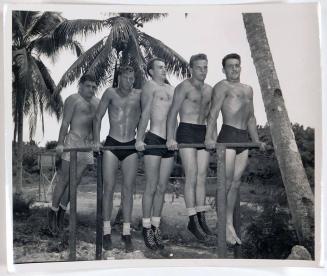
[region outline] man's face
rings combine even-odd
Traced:
[[[135,81],[135,77],[134,72],[123,72],[119,77],[119,87],[125,90],[129,90],[132,89]]]
[[[190,68],[190,72],[191,72],[193,78],[196,79],[200,81],[204,81],[207,75],[208,69],[208,61],[206,60],[197,60],[193,62],[193,66]]]
[[[94,96],[95,92],[97,88],[96,83],[92,81],[86,81],[80,85],[81,93],[86,97],[90,97]]]
[[[164,62],[159,60],[155,60],[153,64],[153,68],[149,70],[153,79],[158,79],[165,80],[166,78],[166,67]]]
[[[240,76],[241,69],[240,62],[238,59],[231,58],[226,60],[225,65],[223,69],[223,73],[225,73],[227,80],[230,80],[235,81],[239,80]]]

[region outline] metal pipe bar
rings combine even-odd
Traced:
[[[100,152],[97,157],[97,201],[96,206],[97,210],[96,217],[96,260],[101,260],[102,258],[103,236],[103,185],[102,164],[102,158],[103,156],[101,152]]]
[[[218,144],[223,145],[227,148],[233,147],[234,148],[244,147],[249,149],[254,148],[259,148],[261,144],[257,143],[218,143],[217,142],[216,147]],[[129,146],[110,146],[100,147],[99,150],[122,150],[135,149],[135,145],[131,145]],[[74,148],[64,148],[64,152],[77,151],[82,152],[91,151],[94,149],[91,147],[78,147]],[[178,148],[205,148],[205,144],[199,144],[193,143],[195,144],[178,144]],[[165,145],[145,145],[145,149],[163,149],[168,147]]]
[[[221,144],[217,144],[217,184],[216,201],[217,215],[218,219],[217,230],[217,250],[218,258],[226,258],[227,253],[226,234],[226,204],[227,200],[226,191],[226,178],[225,163],[226,147]]]
[[[76,213],[77,207],[76,209],[77,195],[77,182],[76,184],[77,178],[77,153],[76,151],[72,151],[71,153],[70,151],[70,165],[69,186],[69,192],[70,206],[69,227],[69,260],[72,261],[76,261]]]

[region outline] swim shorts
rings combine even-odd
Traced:
[[[163,138],[149,131],[150,132],[147,132],[145,136],[144,143],[147,145],[166,145],[166,139]],[[160,156],[163,158],[169,158],[174,156],[174,151],[169,150],[166,148],[162,148],[158,149],[147,149],[144,151],[144,155],[151,155]]]
[[[92,143],[90,139],[87,137],[82,137],[72,131],[70,131],[66,136],[64,142],[64,148],[69,148],[86,147],[90,147]],[[89,151],[87,152],[77,152],[77,163],[80,164],[90,164],[90,165],[94,164],[94,162],[93,151]],[[62,159],[66,161],[70,162],[70,152],[63,152],[61,156]]]
[[[135,146],[135,139],[132,140],[128,142],[121,142],[115,139],[108,135],[104,144],[104,146]],[[131,149],[115,150],[109,150],[120,160],[118,161],[122,161],[127,157],[137,152],[135,148]]]
[[[178,127],[176,135],[176,141],[180,144],[203,144],[205,140],[206,130],[206,125],[194,124],[181,122]],[[204,147],[202,148],[197,148],[197,150],[201,150],[206,148]]]
[[[217,139],[218,144],[219,143],[245,143],[249,142],[248,131],[246,130],[236,128],[229,125],[223,124]],[[244,147],[240,148],[227,147],[230,149],[235,149],[236,153],[237,154],[239,154],[248,148]]]

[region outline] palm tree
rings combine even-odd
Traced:
[[[186,60],[176,52],[159,40],[141,31],[143,24],[153,20],[164,18],[168,14],[150,13],[121,13],[119,14],[112,14],[112,16],[104,20],[67,20],[61,23],[53,34],[54,38],[63,36],[67,39],[73,39],[76,35],[81,34],[85,36],[90,33],[96,33],[104,28],[108,28],[108,34],[82,54],[70,67],[63,75],[57,86],[57,92],[73,82],[83,73],[90,73],[96,76],[99,85],[104,85],[110,83],[115,86],[116,82],[115,72],[119,65],[130,65],[134,68],[136,76],[135,88],[140,88],[147,77],[146,66],[147,61],[154,57],[158,57],[163,58],[166,62],[168,72],[180,76],[184,77],[188,75],[188,64]]]
[[[314,257],[314,197],[303,166],[286,108],[274,64],[265,30],[263,19],[261,13],[244,13],[243,18],[248,40],[259,81],[268,121],[274,146],[287,196],[292,218],[297,234],[299,240],[310,252]]]
[[[34,137],[39,113],[42,121],[42,129],[44,132],[44,124],[43,115],[45,111],[55,115],[58,120],[62,112],[62,108],[63,104],[60,95],[54,93],[56,87],[48,69],[40,58],[41,54],[54,59],[58,53],[63,48],[68,48],[74,50],[78,56],[82,53],[82,49],[79,43],[71,39],[61,39],[53,40],[53,33],[55,29],[65,19],[58,13],[51,12],[17,11],[13,11],[12,16],[12,60],[13,86],[12,105],[14,125],[14,142],[17,142],[17,178],[15,184],[15,192],[19,194],[22,192],[22,167],[23,145],[23,117],[28,115],[29,121],[30,140]]]

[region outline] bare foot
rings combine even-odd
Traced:
[[[233,233],[233,226],[226,225],[226,240],[227,244],[234,245],[235,245],[237,241],[236,240]]]
[[[241,245],[242,243],[238,236],[237,235],[233,226],[234,225],[226,225],[226,239],[227,243],[232,244],[230,245],[234,245],[236,244]]]

